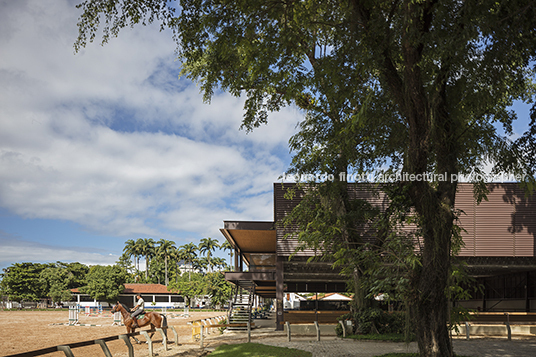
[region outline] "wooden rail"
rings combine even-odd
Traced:
[[[284,311],[284,321],[287,321],[292,324],[295,323],[313,323],[315,321],[322,324],[327,324],[331,323],[336,324],[338,323],[338,318],[343,315],[349,313],[349,311],[291,311]]]
[[[67,357],[74,357],[72,349],[88,346],[96,344],[100,345],[106,357],[110,357],[112,356],[105,342],[113,341],[119,339],[124,341],[129,351],[129,357],[134,357],[134,350],[129,338],[139,335],[144,335],[148,342],[150,355],[152,356],[152,342],[147,334],[159,331],[162,336],[164,345],[167,351],[167,339],[163,330],[171,329],[175,337],[175,342],[178,346],[178,335],[174,327],[170,326],[171,327],[160,328],[148,330],[143,330],[139,332],[106,337],[95,340],[91,340],[55,346],[31,351],[4,356],[5,357],[30,357],[39,356],[60,351],[64,353]]]
[[[204,328],[207,328],[207,332],[208,334],[208,329],[212,328],[227,327],[247,327],[247,343],[251,342],[251,328],[255,325],[252,323],[249,322],[245,323],[235,323],[227,324],[207,325],[203,325],[199,326],[199,334],[198,334],[200,342],[200,348],[204,348]]]

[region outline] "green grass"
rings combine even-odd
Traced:
[[[312,353],[306,351],[288,348],[271,346],[253,343],[246,343],[242,344],[223,345],[216,348],[210,355],[212,357],[226,357],[247,356],[254,357],[258,356],[267,357],[311,357]]]

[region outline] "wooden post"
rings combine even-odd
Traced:
[[[105,342],[105,341],[98,339],[100,340],[95,340],[95,344],[99,344],[100,345],[103,352],[106,357],[112,357],[112,355],[107,346]]]
[[[62,346],[57,346],[57,350],[63,352],[68,357],[74,357],[74,355],[70,347],[68,346],[60,345]]]
[[[200,348],[203,348],[204,342],[204,327],[205,326],[201,325],[200,330]]]
[[[290,342],[291,340],[291,332],[290,325],[288,321],[286,321],[285,324],[286,324],[287,332],[287,341]]]
[[[125,343],[128,349],[129,353],[129,357],[134,357],[134,350],[132,345],[130,339],[129,335],[119,335],[118,338],[123,340]]]
[[[341,320],[339,320],[340,326],[341,324],[343,337],[344,339],[346,336],[346,328],[344,322]]]
[[[162,328],[156,328],[156,332],[157,331],[161,334],[162,338],[162,342],[164,347],[165,352],[166,351],[168,350],[167,345],[167,337]]]
[[[511,341],[511,329],[509,319],[509,313],[505,313],[506,317],[506,324],[508,336],[508,341]]]
[[[314,321],[314,324],[316,329],[317,337],[317,341],[320,341],[320,330],[319,326],[318,321]]]
[[[251,324],[249,320],[247,323],[247,329],[248,335],[247,342],[250,343],[251,341]]]
[[[148,344],[149,350],[149,356],[153,356],[153,346],[152,341],[149,336],[147,332],[147,331],[144,330],[139,332],[145,337]]]
[[[172,326],[170,327],[173,333],[175,338],[175,342],[176,346],[179,346],[179,341],[178,334],[175,328],[173,327],[175,326]]]

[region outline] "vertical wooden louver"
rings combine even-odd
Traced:
[[[529,257],[534,256],[534,242],[536,238],[536,224],[535,197],[527,199],[522,188],[513,183],[503,183],[499,184],[488,184],[489,192],[486,199],[477,205],[474,197],[471,184],[459,184],[459,189],[456,200],[456,208],[464,211],[460,217],[460,224],[465,231],[462,235],[465,245],[460,252],[459,256],[492,256],[515,257]]]
[[[534,257],[536,250],[535,242],[536,238],[536,195],[527,198],[523,189],[517,183],[488,184],[489,192],[486,199],[478,205],[474,197],[472,185],[467,183],[459,183],[456,201],[456,209],[461,211],[458,223],[463,229],[462,234],[464,244],[458,256],[489,257]],[[299,191],[295,200],[287,200],[284,196],[288,188],[295,188],[295,184],[287,184],[275,183],[274,188],[274,218],[276,223],[277,237],[277,255],[282,256],[288,256],[294,253],[299,243],[296,239],[284,239],[285,234],[295,232],[298,227],[290,226],[284,229],[277,224],[301,201]],[[350,199],[365,199],[380,209],[385,209],[388,203],[383,193],[374,192],[378,188],[370,184],[348,184],[348,191]],[[322,253],[309,249],[295,254],[299,256],[311,256]],[[403,227],[404,231],[410,232],[414,227]],[[363,238],[367,237],[373,233],[363,232]]]

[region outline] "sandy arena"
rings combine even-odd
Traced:
[[[75,326],[61,325],[68,323],[69,310],[39,311],[26,310],[16,311],[0,311],[0,322],[2,337],[0,344],[0,357],[39,349],[64,344],[97,339],[126,333],[126,328],[122,326],[112,326],[113,316],[108,310],[98,317],[90,317],[80,312],[79,317],[80,324],[92,324],[101,326]],[[203,354],[199,347],[199,342],[192,342],[192,329],[188,322],[222,315],[226,312],[214,312],[190,311],[190,317],[168,318],[168,326],[174,326],[178,333],[180,346],[170,343],[167,351],[163,351],[161,335],[157,332],[153,337],[153,349],[156,355],[163,357],[168,356],[198,356]],[[76,357],[85,357],[104,356],[101,347],[96,345],[85,347],[77,348],[72,351]],[[114,357],[128,356],[128,349],[122,340],[107,342],[107,346]],[[147,355],[148,346],[144,343],[140,345],[133,343],[136,356]],[[64,352],[56,352],[44,356],[65,356]],[[174,341],[174,334],[169,330],[168,338]],[[145,337],[137,336],[139,340],[145,342]],[[182,312],[172,313],[167,314],[179,314]],[[145,327],[141,330],[150,329]]]

